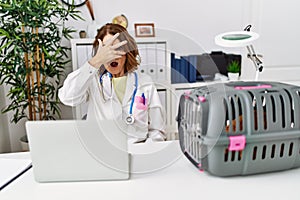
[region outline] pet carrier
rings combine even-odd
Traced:
[[[245,175],[282,170],[298,167],[300,166],[300,153],[299,149],[300,133],[300,87],[276,82],[230,82],[228,83],[217,83],[200,87],[185,93],[180,98],[178,114],[177,118],[180,144],[182,150],[188,159],[201,171],[207,171],[212,174],[219,176]]]

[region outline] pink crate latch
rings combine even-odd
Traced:
[[[240,135],[238,136],[229,136],[229,151],[240,151],[244,149],[245,147],[246,141],[246,137],[244,135]]]

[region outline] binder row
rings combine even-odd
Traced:
[[[167,73],[166,66],[167,66],[166,59],[166,42],[157,42],[153,43],[137,43],[141,59],[141,63],[138,69],[140,73],[144,73],[150,75],[153,81],[160,82],[166,81],[167,77]]]
[[[191,83],[196,82],[197,70],[197,57],[195,56],[182,56],[179,58],[175,58],[175,53],[171,53],[171,83]]]

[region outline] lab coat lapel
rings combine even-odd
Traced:
[[[135,85],[135,77],[134,73],[128,73],[127,78],[126,89],[123,100],[122,104],[123,106],[127,105],[130,100],[131,102],[131,99],[133,95],[134,90],[136,86]]]
[[[110,98],[112,95],[112,86],[110,77],[106,74],[103,76],[103,89],[105,96],[106,99]]]

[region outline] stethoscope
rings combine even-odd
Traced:
[[[134,72],[135,78],[135,88],[133,92],[132,99],[131,101],[128,115],[125,119],[126,124],[130,125],[134,123],[135,120],[133,116],[133,107],[138,86],[138,77],[136,72]],[[112,80],[112,74],[108,72],[104,73],[103,72],[100,76],[99,81],[102,88],[102,96],[105,103],[106,101],[104,96],[103,85],[103,76],[104,74],[108,74],[109,78],[110,78],[111,86],[112,88],[112,83],[111,78]]]

